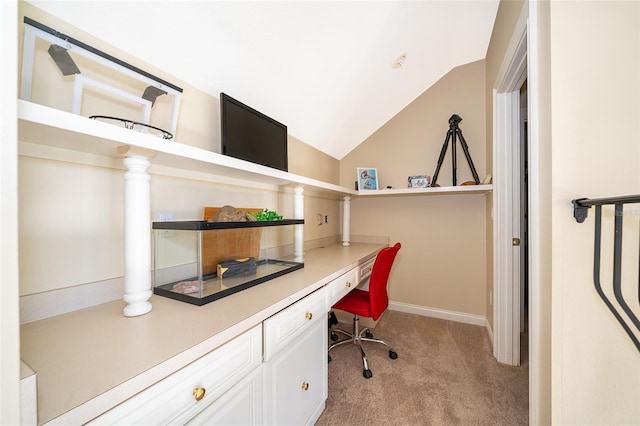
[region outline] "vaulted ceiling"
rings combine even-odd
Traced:
[[[165,1],[149,0],[114,1],[110,0],[80,1],[29,0],[34,5],[132,55],[216,97],[224,92],[288,126],[289,134],[337,159],[342,158],[453,68],[485,57],[500,0],[324,1],[213,1]]]

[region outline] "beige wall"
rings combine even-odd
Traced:
[[[21,143],[18,161],[19,248],[20,296],[123,277],[124,270],[123,199],[123,167],[119,160]],[[161,214],[171,214],[175,220],[201,219],[204,206],[221,206],[226,204],[242,207],[262,207],[276,210],[290,218],[293,214],[293,193],[288,189],[265,190],[221,184],[203,180],[202,175],[151,166],[151,218],[158,221]],[[63,32],[184,88],[176,138],[180,142],[219,153],[219,111],[217,99],[112,48],[28,4],[19,2],[21,36],[24,15]],[[340,201],[312,191],[305,191],[305,241],[336,238],[339,233]],[[301,141],[291,138],[290,166],[293,173],[335,183],[338,175],[338,161],[306,145]],[[66,88],[59,74],[37,70],[38,87],[33,89],[39,103],[50,104],[65,109],[49,86],[49,82],[63,92]],[[317,214],[328,217],[328,222],[318,226]]]
[[[178,125],[173,139],[179,142],[215,152],[221,153],[219,99],[209,95],[177,78],[145,63],[141,63],[138,59],[107,44],[91,35],[76,28],[28,3],[19,2],[19,35],[20,55],[23,36],[23,17],[26,16],[64,33],[142,69],[183,89]],[[73,79],[61,77],[59,72],[47,54],[46,47],[37,50],[35,62],[32,98],[34,102],[69,111],[72,101]],[[339,168],[339,161],[293,137],[289,136],[288,143],[289,172],[334,184],[338,184]],[[83,98],[83,109],[80,115],[107,115],[131,117],[137,117],[137,110],[115,102],[107,104],[101,102],[104,98],[89,90],[87,95]],[[169,129],[170,103],[171,98],[167,96],[159,96],[152,111],[151,124],[164,129]],[[104,75],[109,73],[109,83],[126,90],[134,83],[129,81],[123,81],[121,77],[113,74],[105,67],[98,69],[86,60],[87,67],[80,66],[84,75],[90,77],[97,74],[100,81],[104,81]]]
[[[552,321],[552,384],[553,422],[557,424],[637,424],[640,420],[640,354],[594,291],[592,274],[594,212],[584,224],[577,224],[572,216],[570,200],[580,197],[603,197],[638,193],[640,178],[640,5],[636,2],[597,1],[593,2],[551,2],[549,11],[550,47],[552,170]],[[629,206],[624,215],[624,231],[630,240],[623,250],[623,279],[638,316],[637,291],[638,251],[638,206]],[[604,255],[602,284],[610,288],[611,251]],[[613,214],[604,212],[603,228],[611,229]],[[610,249],[608,237],[604,245]]]
[[[168,75],[161,70],[140,61],[136,58],[123,52],[45,12],[28,3],[20,1],[19,6],[18,30],[20,62],[22,57],[23,17],[26,16],[66,34],[142,69],[156,76],[182,88],[183,92],[178,124],[174,139],[179,142],[220,153],[219,118],[219,109],[218,100],[187,84],[175,76]],[[46,52],[40,52],[44,60],[36,61],[33,98],[36,102],[70,111],[73,79],[63,78],[48,58]],[[90,106],[82,115],[100,114],[107,115],[117,115],[118,109],[113,110],[115,103],[100,104],[98,99],[97,104],[106,108],[100,110],[96,105]],[[156,106],[152,115],[152,124],[168,130],[168,115],[164,104],[169,97],[161,95],[158,99],[160,109],[165,109],[160,114],[163,119],[154,122]],[[83,73],[91,73],[91,68],[83,68]],[[111,80],[123,85],[122,81]]]
[[[486,220],[485,195],[440,195],[436,196],[369,198],[356,198],[352,201],[351,230],[354,235],[364,234],[389,236],[391,242],[400,241],[403,246],[392,272],[390,295],[392,301],[455,312],[485,316]],[[449,118],[454,112],[463,118],[460,127],[481,180],[486,172],[485,147],[485,126],[484,61],[478,61],[452,70],[358,147],[340,161],[341,185],[352,188],[356,175],[356,167],[377,167],[381,186],[406,187],[408,175],[422,174],[433,175],[447,131]],[[437,181],[444,187],[452,184],[450,145]],[[463,153],[458,144],[458,183],[473,179]]]
[[[484,298],[484,270],[485,266],[484,245],[484,195],[471,195],[467,196],[441,196],[358,199],[352,202],[352,219],[351,230],[354,235],[374,235],[389,236],[391,245],[398,241],[402,243],[402,248],[396,260],[390,280],[389,292],[391,301],[412,305],[428,309],[437,309],[483,317],[485,313]]]
[[[329,183],[335,184],[339,184],[339,178],[340,172],[338,160],[318,150],[289,135],[288,143],[289,173],[305,176]]]
[[[485,122],[484,61],[479,61],[453,69],[352,151],[340,161],[340,185],[352,188],[356,179],[356,167],[376,167],[379,175],[379,184],[382,189],[388,185],[398,188],[405,188],[407,184],[407,177],[411,175],[433,175],[436,168],[438,158],[449,127],[448,121],[452,114],[457,114],[463,119],[459,126],[468,145],[476,169],[482,181],[486,171],[485,140]],[[459,143],[457,143],[457,184],[473,179]],[[450,144],[438,178],[438,184],[449,187],[452,183],[451,156],[451,144]]]

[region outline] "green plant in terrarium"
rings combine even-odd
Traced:
[[[278,215],[276,211],[270,211],[270,210],[266,208],[262,211],[257,213],[250,212],[248,213],[255,217],[257,221],[271,221],[282,220],[284,216]]]

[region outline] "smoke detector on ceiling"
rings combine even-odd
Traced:
[[[403,52],[392,62],[391,67],[394,69],[401,68],[407,57],[407,53],[405,52]]]

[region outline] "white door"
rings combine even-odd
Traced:
[[[520,245],[520,188],[519,181],[520,167],[519,90],[497,93],[495,115],[497,139],[499,146],[496,150],[497,157],[494,166],[495,181],[494,188],[494,245],[496,252],[494,256],[495,295],[494,308],[494,355],[499,362],[511,365],[520,364],[520,273],[521,254]]]

